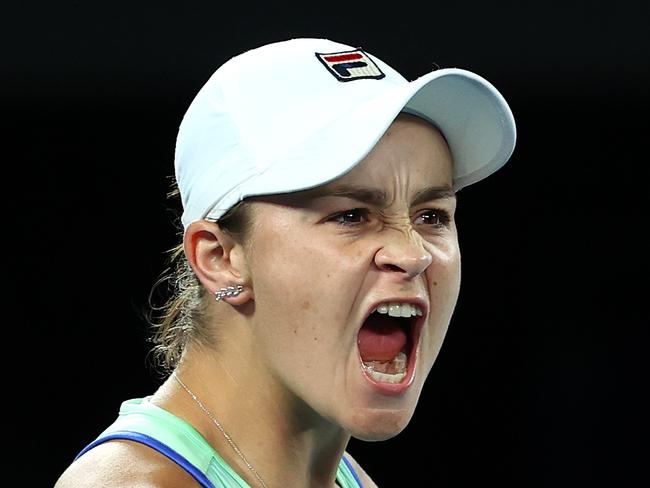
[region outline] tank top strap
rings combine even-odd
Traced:
[[[361,481],[353,467],[350,462],[344,454],[339,465],[337,472],[337,483],[343,488],[363,488]]]

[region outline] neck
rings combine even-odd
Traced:
[[[188,348],[176,373],[220,424],[262,479],[268,488],[282,487],[289,488],[296,487],[332,488],[335,484],[336,470],[350,437],[344,430],[328,421],[281,386],[269,381],[269,377],[259,373],[264,369],[241,361],[242,356],[250,359],[251,355],[241,354],[225,356],[210,349],[195,346]],[[263,486],[211,419],[173,378],[169,378],[154,396],[154,402],[193,425],[240,476],[252,487]]]

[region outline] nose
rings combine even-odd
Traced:
[[[430,252],[424,248],[421,237],[408,232],[398,231],[392,231],[392,238],[386,240],[376,254],[374,259],[377,267],[381,270],[386,271],[390,271],[404,274],[403,279],[412,279],[425,271],[432,262],[433,258]]]

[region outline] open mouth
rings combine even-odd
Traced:
[[[377,306],[365,320],[358,334],[358,345],[359,353],[364,372],[369,379],[376,383],[385,384],[397,384],[409,381],[414,369],[414,362],[419,336],[419,332],[423,317],[422,307],[411,303],[386,302]]]

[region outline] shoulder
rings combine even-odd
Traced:
[[[196,488],[200,486],[191,475],[162,454],[144,445],[130,441],[114,440],[103,443],[92,449],[75,461],[65,470],[56,483],[54,488],[169,488],[173,487],[184,488]]]
[[[364,488],[378,488],[376,484],[365,471],[358,463],[350,454],[350,453],[346,451],[345,456],[353,467],[360,479],[362,483]]]

